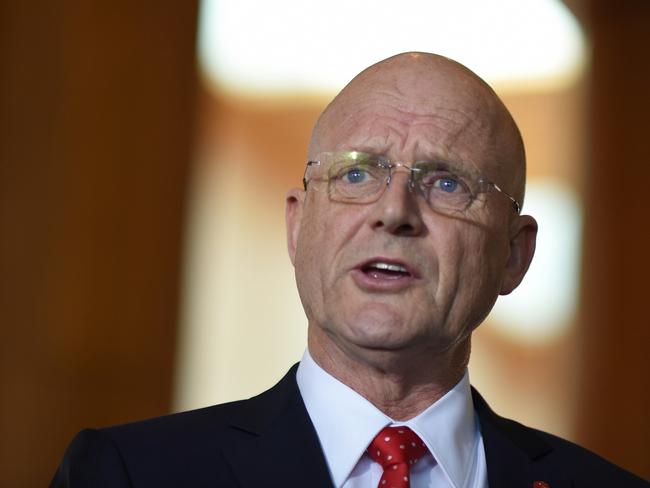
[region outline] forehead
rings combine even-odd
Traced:
[[[460,96],[454,93],[435,93],[421,94],[416,91],[404,93],[397,90],[384,89],[363,93],[356,97],[350,94],[337,102],[322,125],[318,137],[320,150],[348,150],[352,149],[384,155],[392,159],[406,161],[441,158],[469,162],[478,167],[488,167],[496,155],[496,128],[490,117],[490,111],[480,98]]]

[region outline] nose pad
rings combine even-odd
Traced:
[[[409,176],[408,187],[410,192],[413,193],[416,187],[415,178],[415,170],[411,168],[408,168],[410,173],[409,172]]]
[[[410,193],[413,193],[416,186],[415,181],[415,172],[417,171],[403,164],[398,163],[390,166],[389,168],[387,180],[386,185],[387,189],[389,187],[393,177],[397,172],[397,170],[401,167],[409,173],[409,177],[407,187]]]
[[[405,166],[404,169],[409,171],[409,175],[398,176],[394,168],[389,174],[385,191],[373,207],[371,218],[371,225],[373,229],[378,230],[382,229],[394,235],[409,236],[419,235],[423,231],[424,225],[422,218],[418,197],[413,191],[413,181],[411,168]],[[389,188],[391,182],[395,188]]]

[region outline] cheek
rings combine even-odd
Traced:
[[[507,247],[500,236],[495,233],[482,232],[469,242],[466,255],[463,264],[463,282],[460,286],[465,286],[468,290],[466,302],[474,303],[476,308],[476,321],[480,322],[487,316],[498,296],[504,272],[504,257]]]
[[[495,234],[488,232],[483,228],[476,226],[467,227],[466,222],[461,229],[447,228],[443,239],[439,239],[436,247],[439,258],[439,287],[437,292],[439,303],[447,303],[453,314],[464,312],[474,307],[481,310],[480,314],[488,313],[483,309],[491,307],[498,294],[503,273],[504,251],[504,243]]]
[[[295,277],[299,295],[308,319],[312,317],[316,309],[320,308],[319,303],[322,303],[321,292],[322,288],[318,266],[314,256],[315,247],[314,243],[318,241],[318,235],[312,225],[302,228],[297,241],[295,260],[294,264],[295,268]]]
[[[339,205],[333,205],[327,202],[310,203],[319,206],[323,211],[305,213],[296,248],[295,271],[300,296],[306,311],[316,314],[322,311],[326,295],[337,291],[336,282],[344,271],[345,253],[348,244],[359,228],[360,219],[359,212],[353,212],[355,207],[347,209]]]
[[[327,202],[318,202],[323,211],[315,212],[308,216],[299,238],[299,245],[303,251],[312,261],[306,265],[313,267],[319,266],[328,271],[334,271],[335,265],[342,260],[342,255],[348,247],[348,243],[352,242],[364,221],[363,211],[366,207],[358,205],[350,205]]]

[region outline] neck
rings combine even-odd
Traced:
[[[357,392],[392,419],[404,421],[416,416],[438,400],[454,387],[462,377],[468,364],[471,341],[469,337],[462,342],[442,352],[425,349],[417,350],[406,349],[397,351],[379,350],[362,350],[344,351],[333,343],[318,341],[310,333],[308,341],[310,354],[316,363],[330,374]]]

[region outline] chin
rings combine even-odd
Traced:
[[[395,317],[383,315],[362,315],[346,325],[343,332],[348,341],[361,348],[388,350],[398,350],[407,347],[417,339],[417,333],[409,328],[409,324],[401,320],[395,320]]]

